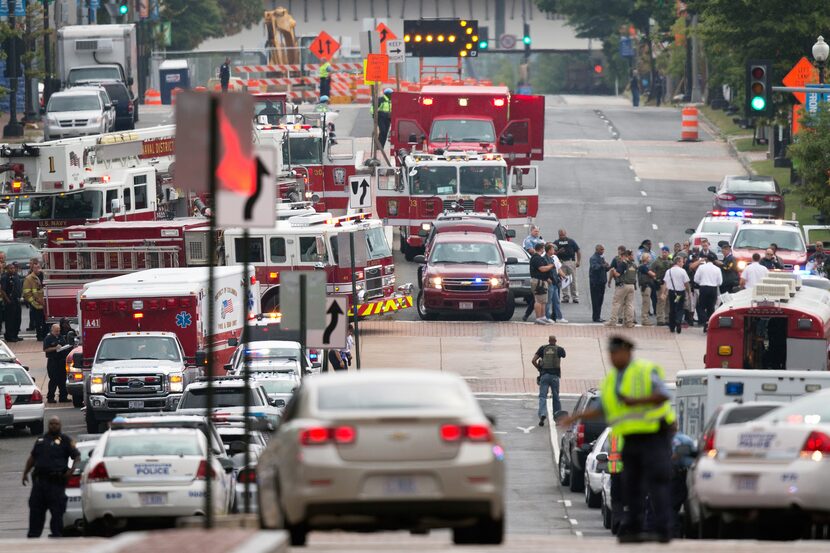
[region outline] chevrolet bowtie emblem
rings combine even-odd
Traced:
[[[396,441],[400,441],[408,439],[409,435],[408,433],[404,432],[395,432],[391,434],[390,433],[389,438],[392,440]]]

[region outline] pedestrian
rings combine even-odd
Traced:
[[[229,85],[230,79],[230,65],[231,61],[229,57],[226,57],[224,63],[220,66],[219,77],[220,81],[221,89],[223,93],[228,92]]]
[[[618,317],[622,315],[624,327],[630,328],[635,326],[635,319],[634,300],[636,291],[637,269],[633,254],[630,250],[624,250],[619,262],[610,271],[610,277],[615,280],[616,288],[612,303],[612,309],[610,318],[604,325],[609,326],[616,326]]]
[[[603,256],[605,249],[602,244],[595,245],[595,253],[591,257],[589,261],[589,286],[591,295],[592,309],[592,321],[598,323],[605,322],[601,317],[602,306],[604,299],[606,281],[608,272],[611,268]]]
[[[5,271],[0,279],[0,292],[4,305],[5,331],[4,337],[6,342],[17,342],[23,340],[19,336],[21,321],[21,300],[23,285],[22,279],[18,273],[18,266],[15,262],[5,265]]]
[[[707,238],[701,238],[701,246],[699,252],[699,256],[702,258],[708,257],[710,253],[714,253],[711,248],[711,244]]]
[[[71,438],[62,432],[60,417],[52,416],[48,422],[48,431],[37,439],[26,462],[22,477],[22,485],[27,486],[29,473],[33,470],[32,479],[32,488],[29,500],[29,521],[28,538],[40,538],[45,522],[47,509],[50,514],[50,537],[61,537],[63,529],[63,516],[66,509],[67,498],[65,492],[66,481],[80,460],[80,454]],[[71,458],[73,462],[71,469],[68,465]]]
[[[328,349],[328,359],[331,370],[336,371],[344,371],[348,369],[346,362],[342,356],[339,349],[334,348]]]
[[[548,290],[548,299],[546,305],[545,316],[548,321],[563,323],[569,322],[562,316],[560,305],[560,290],[562,279],[564,275],[561,262],[556,254],[556,246],[552,243],[546,243],[545,248],[545,261],[554,265],[554,269],[549,271]]]
[[[805,268],[820,276],[825,276],[824,267],[828,258],[827,253],[824,248],[824,243],[818,240],[815,244],[815,249],[812,255],[808,258],[808,262]]]
[[[701,262],[701,254],[699,249],[695,249],[690,252],[685,261],[684,266],[690,281],[690,287],[689,292],[686,296],[684,305],[685,317],[687,324],[694,327],[695,313],[700,323],[701,315],[699,310],[697,285],[694,282],[694,275]]]
[[[64,317],[59,320],[60,330],[60,335],[65,339],[67,338],[69,333],[71,332],[77,335],[77,332],[71,326],[68,318]]]
[[[722,278],[723,282],[720,289],[721,294],[733,292],[739,287],[740,279],[737,266],[737,262],[732,252],[731,245],[727,242],[721,245],[721,251],[723,255],[723,260],[714,262],[719,265],[722,272]]]
[[[37,341],[42,341],[46,333],[45,328],[43,283],[42,280],[42,269],[38,258],[32,258],[30,261],[30,272],[23,281],[23,286],[22,293],[24,300],[28,303],[30,315],[32,321],[31,325],[35,331]]]
[[[532,255],[535,251],[536,244],[540,243],[544,244],[544,240],[541,236],[540,228],[535,225],[531,225],[529,235],[524,239],[522,244],[523,248],[527,251]]]
[[[714,312],[720,287],[723,283],[722,270],[713,262],[718,259],[714,253],[710,253],[708,257],[704,259],[695,274],[694,279],[699,288],[699,298],[700,316],[699,320],[703,325],[703,332],[707,334],[708,328],[708,322]]]
[[[572,239],[567,236],[567,232],[563,229],[559,229],[558,234],[558,238],[554,243],[557,249],[557,254],[563,265],[562,270],[566,276],[570,278],[570,282],[569,286],[563,286],[562,293],[562,303],[569,303],[572,297],[575,304],[579,303],[579,299],[576,269],[580,267],[581,255],[578,244]]]
[[[661,106],[662,100],[664,93],[664,85],[663,87],[664,77],[657,71],[654,76],[654,81],[653,85],[652,96],[655,98],[656,106],[659,107]]]
[[[667,271],[664,278],[668,291],[669,317],[668,323],[670,332],[680,334],[682,327],[684,315],[684,307],[687,295],[690,291],[689,278],[688,272],[683,268],[685,256],[676,256],[674,266]]]
[[[632,96],[632,103],[633,107],[638,107],[640,98],[641,87],[638,72],[634,69],[631,74],[630,82],[629,84]]]
[[[664,282],[664,278],[667,271],[673,265],[669,255],[669,250],[668,246],[662,246],[660,252],[660,256],[652,262],[651,269],[654,273],[655,283],[657,290],[656,296],[657,301],[655,309],[656,319],[657,326],[665,326],[667,323],[668,309],[667,297],[668,299],[668,292]],[[680,243],[675,243],[678,252],[680,248]]]
[[[760,260],[760,264],[769,270],[783,270],[783,266],[777,258],[775,252],[772,248],[766,248],[764,258]]]
[[[381,148],[384,147],[391,125],[391,116],[392,102],[391,97],[394,90],[390,88],[386,88],[378,101],[377,111],[378,109],[378,140]],[[373,115],[374,106],[370,106],[370,111]]]
[[[760,263],[761,259],[761,255],[757,252],[753,254],[751,263],[745,267],[741,275],[740,282],[740,287],[746,289],[752,288],[762,280],[768,273],[769,269]]]
[[[319,85],[319,96],[330,96],[331,92],[331,74],[332,72],[330,60],[324,60],[318,69]]]
[[[641,257],[644,253],[648,253],[649,255],[653,257],[652,249],[652,242],[648,239],[644,239],[641,243],[637,250],[636,261],[640,264]]]
[[[656,281],[656,273],[650,268],[651,260],[651,255],[645,251],[641,256],[637,272],[638,283],[640,288],[641,300],[641,324],[644,326],[655,326],[651,320],[650,315],[650,310],[652,303],[652,293],[654,289]]]
[[[47,359],[47,373],[49,380],[47,394],[47,403],[56,403],[55,396],[56,390],[59,390],[59,401],[64,402],[68,401],[68,395],[66,385],[66,373],[65,362],[67,353],[69,348],[65,348],[66,342],[60,333],[60,325],[56,323],[51,325],[49,334],[43,339],[43,350]]]
[[[346,346],[341,352],[341,356],[345,362],[347,367],[351,367],[352,361],[352,350],[354,347],[354,325],[349,323],[347,330],[346,342]]]
[[[675,243],[673,247],[673,250],[669,257],[671,259],[673,259],[675,255],[676,255],[683,250],[682,245],[679,243]]]
[[[617,269],[617,265],[623,262],[623,257],[626,250],[626,246],[620,245],[617,249],[617,254],[611,262],[610,264],[610,268],[615,270]],[[617,283],[617,279],[611,275],[610,269],[609,271],[608,277],[607,284],[610,289],[612,282]],[[618,320],[614,319],[615,323],[622,323],[622,312],[620,311],[618,315]],[[613,296],[612,298],[612,309],[613,307]]]
[[[555,270],[555,265],[546,261],[543,255],[544,251],[544,243],[538,241],[534,248],[534,253],[529,262],[531,281],[531,289],[534,296],[534,306],[536,317],[535,324],[551,324],[552,322],[547,319],[544,312],[548,297],[548,291],[549,275],[550,271]]]
[[[556,336],[550,335],[548,344],[539,347],[533,359],[532,363],[540,373],[536,380],[539,386],[539,401],[538,408],[539,426],[544,426],[547,414],[547,408],[546,404],[549,390],[552,397],[552,413],[555,417],[561,410],[561,406],[559,394],[561,373],[561,360],[567,356],[564,348],[558,346]]]
[[[622,472],[623,519],[618,532],[619,543],[635,543],[655,540],[667,544],[673,537],[673,514],[671,505],[672,457],[671,440],[675,430],[675,415],[670,403],[671,395],[664,381],[666,373],[658,364],[642,359],[633,360],[634,345],[628,338],[616,336],[609,339],[609,355],[612,367],[603,380],[600,393],[601,409],[588,410],[577,416],[562,417],[557,423],[564,427],[579,419],[588,420],[604,418],[611,427],[612,435],[622,436],[625,441],[622,451],[622,461],[625,468]],[[656,536],[643,534],[646,492],[651,502],[655,516]]]

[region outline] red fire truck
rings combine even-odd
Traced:
[[[423,86],[420,92],[394,92],[392,99],[392,120],[390,135],[393,155],[402,148],[411,149],[415,146],[431,153],[447,150],[473,151],[483,153],[501,152],[510,165],[527,163],[543,159],[545,108],[544,96],[511,94],[506,86]]]
[[[446,210],[458,210],[493,213],[507,227],[531,224],[538,211],[537,167],[531,166],[509,166],[503,156],[497,153],[480,154],[449,151],[440,154],[413,152],[399,158],[399,168],[377,168],[377,212],[385,224],[400,227],[401,249],[408,261],[423,251],[423,240],[419,235],[420,229],[427,228],[437,216]]]
[[[782,370],[828,370],[828,347],[830,343],[830,291],[817,287],[804,285],[800,274],[778,272],[770,274],[752,288],[724,296],[724,302],[709,320],[705,361],[706,368],[732,368]]]

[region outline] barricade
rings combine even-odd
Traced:
[[[688,106],[682,109],[682,116],[681,137],[680,141],[692,142],[699,141],[698,120],[698,111],[696,107],[692,106]]]
[[[145,93],[144,100],[144,105],[162,105],[160,91],[156,90],[157,89],[148,88]]]

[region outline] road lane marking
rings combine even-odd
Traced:
[[[646,197],[647,195],[647,193],[643,190],[640,191],[640,192],[643,197]]]
[[[653,231],[654,230],[658,230],[658,225],[656,224],[652,224]]]
[[[577,520],[573,518],[569,518],[569,523],[573,526],[579,525]]]
[[[641,182],[641,178],[637,176],[634,177],[635,182]]]
[[[558,467],[559,455],[560,455],[558,441],[558,435],[553,417],[552,404],[552,398],[548,397],[546,403],[546,407],[548,415],[549,427],[549,431],[553,454],[554,459]],[[560,398],[561,400],[562,394],[561,393]]]
[[[572,505],[572,504],[571,500],[570,500],[564,499],[566,500],[558,500],[559,503],[563,503],[565,507],[571,507]]]
[[[536,426],[530,426],[526,428],[520,427],[517,426],[516,428],[520,430],[525,434],[529,434],[535,427]]]
[[[647,213],[651,213],[652,212],[652,208],[649,204],[649,206],[646,206],[646,209]]]

